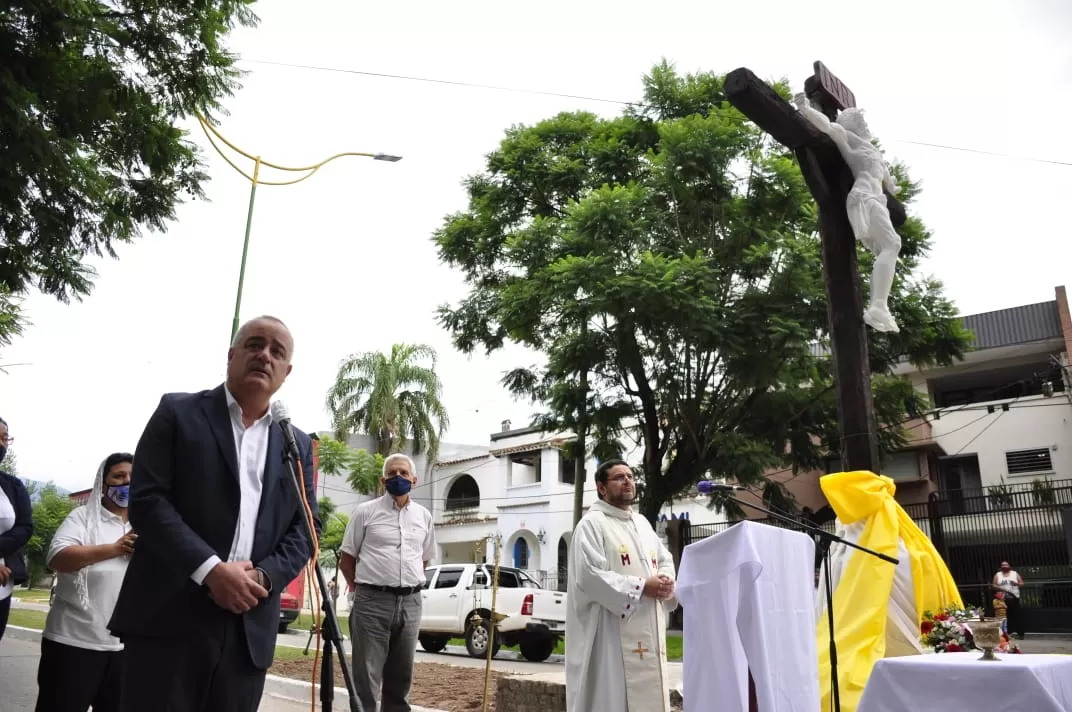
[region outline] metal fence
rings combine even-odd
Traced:
[[[1029,632],[1072,632],[1072,480],[1045,482],[1037,480],[1033,483],[934,493],[926,503],[904,505],[904,510],[931,540],[946,562],[966,604],[989,607],[992,599],[991,581],[1002,561],[1008,561],[1025,579],[1021,603],[1023,619]],[[689,525],[685,544],[719,533],[738,522],[725,522]],[[759,523],[805,530],[768,518]],[[833,523],[816,521],[822,528],[832,531]]]

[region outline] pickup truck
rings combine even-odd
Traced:
[[[429,652],[442,652],[451,638],[464,638],[469,656],[483,659],[487,654],[492,621],[496,622],[492,656],[496,655],[501,645],[518,646],[523,657],[530,661],[541,662],[549,658],[565,631],[566,593],[545,590],[522,570],[505,567],[499,568],[499,585],[493,615],[491,579],[494,567],[483,564],[443,564],[428,568],[422,598],[422,615],[419,638],[422,648]]]

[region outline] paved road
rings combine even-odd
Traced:
[[[539,674],[563,670],[564,656],[554,654],[546,662],[536,663],[524,660],[517,651],[502,649],[493,660],[493,669],[500,672],[527,674]],[[450,646],[442,653],[426,653],[418,646],[415,661],[420,662],[447,664],[462,667],[483,667],[486,662],[482,659],[477,659],[470,657],[463,646]],[[309,638],[308,630],[293,629],[277,637],[277,645],[304,648]],[[350,650],[349,641],[344,641],[344,648],[349,656]]]
[[[39,635],[9,630],[0,644],[0,712],[33,712],[37,692],[36,675],[40,650]],[[308,688],[298,688],[274,682],[267,685],[259,712],[301,712],[310,710],[307,695]],[[337,698],[336,709],[346,709],[344,700]]]

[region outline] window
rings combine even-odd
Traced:
[[[1027,450],[1009,451],[1005,453],[1008,474],[1012,475],[1033,473],[1052,472],[1052,462],[1049,448],[1036,448]]]
[[[479,487],[474,478],[467,474],[462,474],[452,483],[446,496],[445,505],[445,511],[453,511],[478,507],[480,503]]]
[[[896,481],[904,481],[920,479],[919,455],[917,451],[907,451],[888,454],[882,461],[882,473]]]
[[[575,483],[576,463],[575,459],[567,457],[564,452],[560,452],[559,459],[559,479],[561,483],[572,485]]]
[[[498,584],[500,588],[520,588],[519,584],[517,572],[509,570],[500,569],[498,580]]]
[[[435,575],[438,570],[439,569],[431,568],[425,570],[425,581],[423,587],[425,589],[429,588]]]
[[[541,450],[536,450],[520,453],[516,453],[508,456],[509,462],[509,486],[515,487],[536,484],[541,482]]]
[[[435,583],[435,589],[453,588],[457,586],[461,579],[464,569],[460,568],[440,568],[439,575]]]

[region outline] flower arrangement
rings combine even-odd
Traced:
[[[972,620],[979,620],[983,612],[977,609],[961,609],[952,608],[936,613],[928,611],[924,612],[920,628],[921,642],[924,647],[931,648],[937,653],[945,652],[952,653],[975,649],[975,644],[968,626]],[[1002,633],[1002,642],[996,652],[1009,653],[1021,653],[1020,649],[1010,641],[1007,635]]]

